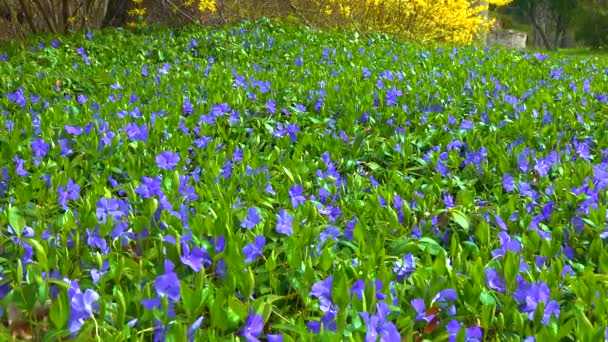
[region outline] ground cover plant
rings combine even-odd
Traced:
[[[261,20],[216,30],[195,27],[138,34],[120,30],[37,38],[25,49],[11,44],[0,50],[0,301],[4,338],[102,340],[241,340],[492,341],[597,341],[606,338],[608,311],[607,193],[608,141],[605,128],[608,111],[608,62],[593,58],[581,59],[478,47],[423,47],[401,43],[386,36],[323,32]]]

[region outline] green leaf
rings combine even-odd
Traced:
[[[67,293],[64,291],[60,291],[56,298],[53,301],[50,308],[49,319],[56,329],[63,329],[66,325],[69,318],[70,309],[68,302]]]
[[[433,239],[428,237],[422,237],[417,241],[417,245],[422,252],[427,252],[434,256],[435,256],[443,249],[436,240]]]
[[[454,221],[467,232],[469,231],[469,223],[465,215],[461,213],[456,211],[452,211],[451,214]]]
[[[492,293],[489,292],[484,290],[480,295],[480,299],[483,305],[496,305],[496,300],[492,294]]]
[[[29,239],[28,242],[33,248],[35,251],[36,258],[39,264],[45,272],[48,271],[48,260],[47,255],[45,249],[41,244],[41,243],[34,239]]]
[[[177,342],[186,341],[187,339],[187,333],[186,331],[187,329],[185,324],[180,324],[179,321],[172,324],[171,324],[168,332],[166,336],[166,340],[170,342]]]
[[[21,212],[15,207],[10,206],[8,209],[8,220],[16,236],[21,237],[21,236],[26,225],[26,221],[25,220],[21,214]]]

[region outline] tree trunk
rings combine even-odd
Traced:
[[[528,14],[529,19],[533,27],[538,34],[541,39],[542,43],[546,49],[552,50],[553,47],[549,38],[546,32],[546,21],[542,9],[537,6],[532,5],[529,9]]]
[[[30,26],[31,32],[37,32],[36,26],[34,25],[33,20],[32,14],[29,10],[29,7],[26,5],[24,0],[19,0],[19,3],[21,7],[21,9],[25,15],[25,18],[29,26]]]
[[[67,33],[69,28],[69,21],[70,13],[69,4],[69,0],[63,0],[62,3],[62,18],[61,29],[62,33]]]
[[[108,2],[106,15],[104,17],[102,24],[104,26],[121,26],[125,24],[127,20],[128,0],[109,0]]]

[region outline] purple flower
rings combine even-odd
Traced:
[[[248,243],[243,249],[243,253],[245,257],[245,262],[247,263],[255,261],[259,257],[263,257],[262,251],[265,245],[266,241],[265,237],[263,235],[259,235],[254,238],[254,244]]]
[[[331,300],[332,296],[331,295],[333,280],[333,276],[328,276],[325,280],[321,280],[316,282],[312,287],[312,291],[308,294],[319,299]]]
[[[161,186],[162,180],[158,177],[153,178],[149,177],[142,177],[142,185],[137,188],[134,192],[139,195],[144,199],[150,198],[153,196],[162,196],[163,194],[161,190]]]
[[[483,335],[481,328],[474,326],[476,327],[465,328],[465,342],[481,342]],[[449,341],[452,342],[456,341],[456,338],[460,330],[463,325],[462,323],[456,320],[452,320],[446,325],[446,329],[449,335]]]
[[[539,177],[543,177],[547,175],[551,167],[551,163],[550,165],[545,158],[540,158],[542,159],[535,159],[536,165],[535,163],[534,170],[538,172]]]
[[[397,281],[401,281],[404,279],[416,270],[416,262],[413,254],[409,253],[404,256],[402,260],[397,261],[393,268],[393,272],[397,273]]]
[[[539,303],[544,303],[545,305],[542,322],[547,326],[552,315],[554,315],[559,319],[560,311],[560,306],[555,300],[550,300],[550,290],[546,283],[540,281],[535,284],[531,284],[527,290],[525,290],[525,304],[521,309],[521,311],[527,313],[530,320],[534,320],[534,314]]]
[[[507,232],[501,231],[498,235],[500,240],[501,248],[492,251],[492,256],[495,257],[503,256],[509,251],[516,253],[520,251],[523,247],[521,243],[517,240],[512,238]]]
[[[183,115],[188,115],[192,114],[193,110],[193,108],[189,98],[185,98],[182,107],[182,111]]]
[[[467,131],[472,129],[473,128],[474,128],[475,123],[471,121],[467,120],[462,120],[460,128],[460,130],[465,130]]]
[[[276,110],[276,102],[274,100],[270,99],[269,99],[266,105],[266,109],[269,113],[274,114],[275,114]]]
[[[269,182],[268,182],[265,188],[264,192],[271,195],[275,195],[276,194],[271,183]]]
[[[106,223],[108,216],[116,220],[120,219],[124,214],[120,207],[121,203],[119,200],[112,198],[108,199],[102,196],[97,202],[96,214],[97,218],[100,223]]]
[[[165,272],[164,274],[157,277],[155,281],[155,288],[158,295],[162,297],[164,296],[168,297],[172,301],[176,302],[180,300],[180,282],[177,274],[173,271],[174,265],[171,261],[167,259],[164,264]]]
[[[504,294],[505,291],[505,285],[504,280],[503,280],[495,269],[486,269],[485,272],[487,285],[494,290]]]
[[[31,147],[34,152],[35,156],[40,158],[44,157],[47,153],[50,147],[50,145],[46,143],[43,139],[39,139],[37,140],[36,140],[31,143]]]
[[[196,331],[202,324],[204,318],[205,317],[201,316],[188,328],[187,332],[188,340],[190,342],[192,342],[196,339],[194,339]]]
[[[523,182],[519,184],[519,187],[518,187],[521,194],[521,195],[526,196],[532,199],[535,199],[537,194],[536,191],[531,188],[530,184],[526,182]]]
[[[575,149],[579,157],[585,160],[585,161],[589,161],[590,159],[590,149],[589,145],[585,142],[578,143],[577,141],[574,141]]]
[[[507,227],[504,221],[499,215],[495,215],[495,220],[496,224],[499,228],[503,230],[507,230]]]
[[[287,212],[284,208],[283,210],[281,210],[277,216],[277,220],[276,231],[279,233],[289,236],[293,233],[292,225],[293,223],[293,217],[287,214]]]
[[[370,315],[366,312],[360,312],[359,314],[364,321],[367,327],[366,342],[376,342],[380,334],[380,341],[384,342],[401,341],[401,337],[394,323],[385,321],[390,312],[388,304],[382,302],[377,304],[377,311],[376,315]]]
[[[16,155],[14,159],[14,161],[16,164],[16,173],[20,176],[25,176],[29,175],[29,172],[24,169],[25,164],[25,160],[20,158]]]
[[[514,190],[514,183],[513,179],[509,173],[505,173],[503,177],[503,187],[506,191],[510,192]]]
[[[68,181],[67,186],[59,186],[57,191],[59,195],[58,205],[60,204],[64,210],[68,210],[67,204],[67,200],[77,200],[80,195],[80,186],[72,181],[71,177]]]
[[[444,201],[446,208],[451,208],[455,206],[454,200],[453,196],[445,192],[443,194]]]
[[[64,127],[65,131],[69,134],[77,136],[81,135],[83,133],[83,129],[82,128],[78,126],[75,126],[67,125],[67,123]]]
[[[226,160],[225,163],[220,171],[220,175],[225,179],[229,179],[231,177],[232,171],[232,163],[230,160]]]
[[[282,335],[276,334],[268,334],[267,336],[268,342],[283,342],[284,340]]]
[[[194,140],[194,146],[200,149],[205,149],[207,146],[213,139],[212,137],[204,136],[203,136],[198,139]]]
[[[295,142],[297,139],[296,133],[300,132],[299,128],[297,124],[288,124],[287,126],[286,124],[285,131],[289,134],[291,142]]]
[[[356,216],[355,218],[347,222],[346,225],[347,228],[344,231],[344,235],[346,240],[349,241],[353,240],[354,236],[354,230],[356,225],[358,221],[358,219]]]
[[[106,255],[109,251],[109,246],[107,245],[107,241],[99,235],[99,230],[98,228],[94,228],[92,232],[89,228],[86,229],[87,237],[87,245],[93,248],[97,248],[101,251],[102,255]]]
[[[292,205],[295,209],[296,208],[300,205],[304,204],[306,199],[303,195],[303,187],[299,185],[295,184],[290,188],[289,193],[291,200]]]
[[[251,230],[252,229],[259,223],[261,222],[261,219],[257,211],[257,208],[253,207],[249,207],[248,210],[248,214],[245,219],[241,222],[241,227],[244,228]]]
[[[231,110],[231,107],[226,103],[223,103],[212,106],[210,113],[211,116],[215,118],[219,117],[226,114],[227,113]]]
[[[354,294],[361,301],[365,290],[365,285],[366,287],[365,281],[358,279],[360,280],[355,281],[353,285],[350,290],[351,295]]]
[[[419,298],[415,299],[414,299],[410,302],[412,306],[417,313],[418,314],[416,318],[415,319],[416,322],[421,320],[425,320],[426,322],[430,322],[435,318],[435,314],[428,315],[426,312],[426,305],[423,299]]]
[[[259,342],[259,339],[255,338],[263,332],[263,317],[255,313],[252,307],[250,313],[245,323],[245,325],[241,333],[246,338],[248,342]]]
[[[159,168],[167,170],[171,170],[175,168],[180,160],[180,158],[179,154],[168,151],[165,151],[160,154],[156,156],[156,161],[157,165]]]
[[[146,124],[142,124],[142,125],[138,127],[136,123],[128,123],[125,128],[128,138],[135,141],[138,140],[145,142],[147,141],[148,135],[148,129]]]
[[[90,65],[90,63],[88,59],[88,57],[84,48],[80,47],[81,48],[77,48],[76,53],[81,56],[83,59],[86,65]]]
[[[73,154],[73,149],[70,147],[69,142],[67,139],[61,139],[60,143],[61,145],[61,156],[69,156],[72,152]]]
[[[70,299],[70,316],[68,324],[69,331],[72,333],[78,332],[84,323],[85,319],[93,316],[94,304],[99,298],[98,293],[88,288],[83,295],[79,288],[71,287],[68,292],[68,296]]]
[[[389,106],[396,106],[397,104],[397,98],[403,95],[402,91],[394,87],[393,88],[388,90],[386,96],[386,105]]]
[[[457,292],[453,289],[450,288],[442,290],[434,297],[433,302],[437,302],[456,301],[457,299]]]
[[[203,266],[207,267],[211,265],[212,261],[207,252],[204,248],[193,247],[191,251],[191,249],[187,242],[182,241],[182,255],[180,258],[183,264],[189,266],[193,271],[198,272],[202,271]]]

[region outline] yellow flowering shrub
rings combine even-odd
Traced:
[[[473,42],[476,37],[488,30],[493,22],[483,14],[488,12],[489,4],[499,6],[507,4],[513,0],[350,0],[268,0],[224,1],[222,8],[218,8],[218,0],[182,0],[179,5],[185,7],[196,6],[204,16],[220,12],[223,18],[238,20],[260,16],[298,18],[307,22],[326,26],[354,28],[365,31],[380,31],[419,41],[433,41],[466,44]],[[142,6],[143,0],[130,0],[136,5],[128,14],[133,18],[145,17],[145,10]]]
[[[133,8],[128,11],[127,14],[130,19],[131,20],[127,22],[127,26],[131,28],[141,28],[146,26],[146,22],[145,17],[147,9],[143,5],[143,0],[131,0],[132,4],[133,4]]]
[[[487,1],[455,0],[446,1],[436,0],[325,0],[316,2],[323,7],[324,13],[333,13],[338,12],[343,17],[347,19],[346,23],[367,30],[380,31],[406,37],[406,38],[421,41],[435,41],[465,44],[471,43],[477,35],[484,32],[491,26],[492,21],[482,14],[488,11],[490,4],[500,6],[508,4],[511,0],[491,0]]]

